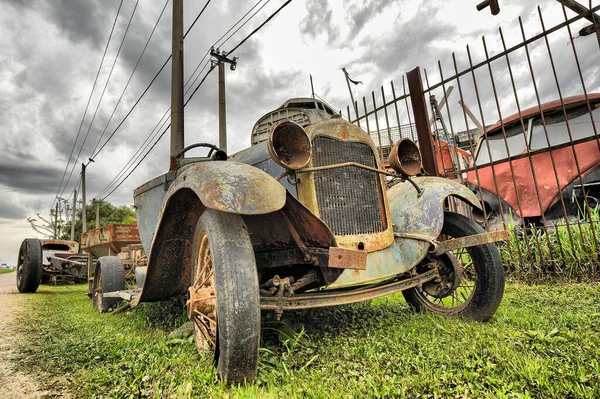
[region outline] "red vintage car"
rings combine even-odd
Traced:
[[[477,195],[481,194],[489,224],[493,226],[512,220],[518,222],[540,224],[544,215],[547,223],[552,223],[565,216],[563,209],[564,202],[567,217],[577,217],[584,208],[584,199],[592,206],[597,206],[600,196],[600,93],[584,95],[575,96],[542,104],[543,120],[539,106],[525,110],[491,126],[479,140],[471,164],[477,168],[468,172],[465,182]],[[474,216],[483,223],[483,212]]]

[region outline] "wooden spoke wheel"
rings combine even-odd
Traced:
[[[505,283],[503,266],[499,252],[495,244],[486,244],[478,246],[458,249],[433,258],[428,258],[426,267],[436,266],[440,277],[421,286],[403,292],[406,301],[418,311],[459,316],[481,321],[487,320],[495,313],[502,299]],[[445,212],[444,221],[440,239],[445,240],[483,233],[484,231],[475,221],[458,214],[450,212]]]
[[[195,233],[191,285],[188,291],[187,314],[194,322],[196,346],[201,353],[213,352],[220,376],[230,384],[235,384],[254,381],[257,374],[260,337],[260,316],[258,279],[253,248],[247,228],[241,216],[207,209],[198,221]]]

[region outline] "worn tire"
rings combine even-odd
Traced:
[[[42,249],[41,242],[37,239],[26,239],[22,242],[19,253],[16,277],[18,290],[22,293],[35,293],[40,284],[42,273]]]
[[[254,381],[257,375],[260,338],[260,312],[258,278],[253,248],[247,228],[241,216],[207,209],[198,221],[194,241],[192,284],[193,288],[201,248],[206,246],[207,240],[214,285],[214,295],[216,299],[216,343],[214,347],[214,355],[220,377],[230,384],[238,384]],[[196,326],[196,340],[201,339]],[[204,240],[204,244],[200,245],[200,240]]]
[[[463,317],[478,321],[486,321],[493,315],[499,306],[504,292],[505,282],[505,276],[503,264],[497,247],[492,243],[464,249],[468,255],[462,255],[454,259],[457,259],[463,256],[472,260],[472,268],[469,262],[461,262],[463,270],[462,277],[458,286],[452,294],[458,296],[460,287],[466,287],[467,273],[472,277],[473,288],[468,298],[464,295],[465,302],[455,305],[454,300],[443,302],[451,296],[441,298],[436,302],[421,286],[403,292],[406,301],[418,312],[428,312]],[[442,234],[456,238],[485,232],[482,227],[472,220],[462,215],[450,212],[445,212]],[[468,266],[469,270],[465,270]]]
[[[123,265],[121,259],[115,256],[105,256],[98,259],[96,263],[93,284],[93,294],[92,298],[93,306],[100,312],[107,312],[121,301],[121,298],[104,297],[103,292],[112,292],[126,289]]]

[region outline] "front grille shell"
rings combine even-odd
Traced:
[[[353,166],[315,172],[314,177],[316,200],[320,217],[332,230],[335,235],[355,235],[379,233],[385,231],[387,226],[380,178],[377,173]],[[376,158],[371,147],[363,142],[347,142],[320,136],[313,139],[313,155],[312,162],[314,167],[350,162],[356,162],[370,167],[377,168]]]

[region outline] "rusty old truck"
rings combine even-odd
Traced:
[[[388,160],[393,170],[384,169],[374,143],[367,132],[343,119],[325,103],[311,99],[295,99],[263,117],[255,127],[251,147],[230,156],[211,144],[193,144],[183,149],[176,158],[176,168],[135,189],[134,198],[141,241],[148,256],[147,265],[136,272],[138,290],[125,289],[122,261],[117,257],[101,256],[95,264],[92,296],[100,312],[116,306],[121,297],[130,301],[122,307],[134,307],[142,302],[164,300],[176,296],[187,296],[187,315],[194,323],[197,349],[213,353],[220,376],[232,384],[256,379],[261,331],[261,310],[273,312],[279,318],[287,310],[324,307],[368,300],[401,291],[414,309],[484,321],[494,315],[504,293],[504,270],[495,242],[506,239],[506,230],[487,233],[469,217],[444,210],[448,198],[456,198],[476,209],[481,204],[469,189],[451,180],[423,175],[419,150],[415,143],[406,139],[395,142]],[[187,158],[183,154],[195,147],[208,147],[207,157]]]

